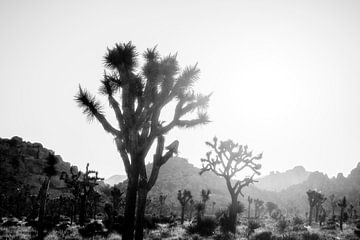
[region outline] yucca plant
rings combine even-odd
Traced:
[[[106,96],[110,106],[114,113],[117,121],[117,125],[112,125],[105,116],[105,112],[103,107],[96,97],[80,86],[75,98],[76,101],[90,120],[97,119],[105,130],[113,136],[118,151],[124,164],[128,179],[125,212],[125,222],[123,239],[133,239],[135,215],[137,216],[136,223],[136,239],[143,239],[144,216],[147,194],[155,183],[161,166],[165,164],[170,157],[177,153],[179,142],[175,141],[168,146],[164,152],[165,135],[175,127],[189,128],[208,123],[209,119],[206,110],[209,101],[210,95],[195,94],[193,86],[198,79],[200,71],[196,65],[187,67],[181,70],[177,60],[176,54],[161,57],[156,48],[147,49],[143,55],[144,63],[140,68],[138,64],[138,55],[134,45],[130,42],[126,44],[116,44],[113,48],[109,48],[104,58],[105,70],[99,91],[102,95]],[[152,170],[148,177],[145,167],[145,157],[156,139],[157,141],[156,152],[153,158]],[[173,106],[174,113],[171,119],[166,120],[160,117],[164,108]]]

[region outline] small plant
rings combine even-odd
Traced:
[[[199,234],[202,236],[208,236],[213,235],[215,230],[217,226],[217,223],[215,219],[211,217],[203,217],[202,219],[195,224],[190,225],[187,229],[188,233],[191,234]]]
[[[253,220],[249,220],[248,222],[247,231],[247,235],[248,239],[250,238],[251,234],[255,232],[255,229],[259,228],[261,226],[259,222]]]
[[[272,232],[268,231],[264,232],[262,232],[255,235],[254,235],[252,239],[255,240],[270,240],[274,239],[272,237]]]
[[[279,220],[276,226],[277,229],[280,233],[284,233],[288,227],[288,221],[283,218]]]
[[[296,215],[293,219],[293,225],[300,225],[304,224],[304,223],[303,219],[297,216]]]
[[[215,240],[234,240],[235,238],[234,234],[230,232],[220,232],[216,234],[215,235],[213,238]]]
[[[320,238],[319,234],[315,233],[312,233],[306,232],[302,234],[302,240],[320,240]]]

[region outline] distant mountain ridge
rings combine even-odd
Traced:
[[[258,182],[256,183],[256,187],[265,190],[278,192],[284,190],[289,187],[303,182],[308,178],[311,172],[306,171],[304,167],[302,166],[297,166],[292,169],[288,170],[284,172],[271,172],[270,174],[258,179],[257,178]]]
[[[327,197],[331,194],[335,194],[336,198],[347,197],[348,201],[356,206],[360,195],[360,162],[351,172],[346,178],[342,174],[338,174],[337,177],[329,178],[327,175],[320,172],[308,172],[303,167],[299,166],[282,173],[277,172],[260,178],[259,182],[243,189],[244,197],[240,197],[240,201],[246,203],[247,196],[273,202],[277,204],[282,208],[291,209],[298,209],[303,215],[308,209],[308,205],[306,191],[310,189],[316,189],[322,192]],[[23,141],[20,137],[14,137],[10,139],[0,139],[0,192],[8,195],[15,192],[17,189],[27,185],[32,195],[37,193],[43,180],[43,175],[42,173],[46,157],[53,151],[45,148],[39,143],[32,143]],[[200,193],[201,189],[211,189],[210,203],[216,202],[216,208],[225,207],[230,201],[230,197],[224,179],[208,172],[200,176],[199,173],[200,169],[196,167],[183,158],[177,157],[172,157],[160,170],[158,180],[149,194],[150,199],[158,198],[160,193],[167,195],[167,203],[173,209],[178,208],[177,193],[178,190],[187,189],[191,191],[195,200],[200,200]],[[52,179],[50,188],[50,195],[60,193],[55,189],[65,185],[57,176]],[[122,186],[125,187],[127,178],[123,175],[116,175],[104,181],[111,185],[122,181]],[[57,167],[59,171],[64,171],[68,172],[70,168],[70,163],[62,161],[59,155],[60,161]],[[151,170],[151,164],[147,164],[147,169],[148,175]]]
[[[107,185],[113,186],[117,184],[121,183],[127,179],[127,176],[125,175],[114,175],[104,180],[104,183],[109,184]]]

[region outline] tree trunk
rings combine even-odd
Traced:
[[[318,204],[315,208],[315,222],[318,222],[319,220],[319,210],[320,206]]]
[[[43,183],[43,184],[39,193],[40,197],[39,215],[38,218],[38,239],[42,240],[43,238],[44,240],[44,220],[46,208],[47,191],[48,191],[49,186],[50,182],[50,178],[46,177],[46,178]]]
[[[147,194],[148,192],[145,185],[145,187],[143,187],[139,188],[138,193],[138,199],[137,208],[135,232],[135,240],[141,240],[143,239],[144,219],[146,204]]]
[[[132,176],[133,179],[131,181],[129,175],[128,177],[129,179],[127,188],[126,199],[125,207],[124,220],[125,218],[124,224],[124,228],[122,238],[124,240],[133,240],[134,236],[135,213],[136,206],[137,190],[138,182],[138,178],[139,174],[137,173]]]
[[[185,223],[184,222],[184,217],[185,209],[185,205],[182,205],[181,210],[181,224]]]
[[[230,226],[230,231],[234,234],[236,234],[236,230],[237,216],[237,196],[235,194],[231,194],[231,197],[232,201],[229,214]]]
[[[86,204],[87,198],[86,200],[86,195],[84,192],[80,197],[80,205],[79,222],[80,226],[84,226],[86,217]]]
[[[310,206],[309,217],[309,224],[311,227],[312,221],[313,208],[314,207]]]
[[[343,231],[343,218],[344,208],[341,208],[340,217],[340,230]]]

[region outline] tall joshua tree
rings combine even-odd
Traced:
[[[57,175],[58,173],[56,166],[59,160],[58,159],[54,154],[50,153],[47,158],[46,161],[46,165],[44,169],[45,179],[40,189],[39,194],[39,199],[40,205],[39,205],[38,226],[38,239],[41,239],[40,240],[44,238],[44,220],[46,209],[47,193],[49,188],[50,182],[52,177]]]
[[[335,215],[335,210],[337,206],[337,202],[336,201],[334,193],[333,195],[332,193],[329,197],[329,199],[332,211],[332,217],[336,216]]]
[[[231,225],[231,232],[235,233],[236,228],[237,208],[238,197],[239,195],[243,196],[242,189],[250,184],[255,182],[254,178],[255,174],[260,174],[261,165],[254,162],[262,158],[262,153],[257,155],[253,155],[252,151],[249,151],[247,146],[236,144],[231,140],[223,141],[218,142],[218,138],[214,137],[212,142],[205,142],[212,150],[206,153],[206,158],[201,159],[203,165],[200,174],[209,171],[213,172],[216,175],[224,178],[231,197],[231,204],[229,218]],[[253,173],[252,176],[237,181],[233,185],[232,179],[235,175],[246,168],[250,169]]]
[[[345,196],[344,195],[343,199],[339,200],[338,203],[337,203],[340,208],[340,229],[342,232],[343,228],[344,216],[345,209],[347,206],[347,201]]]
[[[188,202],[192,200],[192,195],[190,191],[185,189],[185,190],[182,191],[180,190],[179,189],[177,199],[179,200],[181,207],[181,224],[183,224],[184,220],[185,209]]]
[[[155,183],[160,169],[175,152],[176,154],[179,142],[175,141],[166,148],[166,153],[164,153],[164,135],[175,127],[192,127],[209,122],[206,112],[210,95],[195,94],[191,87],[199,77],[199,70],[196,65],[187,67],[181,71],[175,54],[161,58],[156,48],[148,49],[143,55],[145,62],[141,68],[137,68],[137,54],[134,46],[130,42],[126,44],[117,44],[112,48],[107,50],[104,60],[106,69],[101,83],[100,94],[107,96],[110,107],[114,110],[117,123],[114,127],[107,119],[100,102],[86,90],[80,87],[75,99],[91,121],[95,117],[101,124],[105,131],[109,133],[114,137],[117,149],[124,164],[128,179],[128,184],[126,192],[125,221],[123,240],[133,240],[135,217],[135,209],[137,209],[136,217],[136,239],[143,239],[144,216],[147,194]],[[157,141],[156,152],[153,157],[153,162],[150,176],[148,176],[145,167],[145,158],[156,139]],[[162,110],[167,106],[175,106],[173,118],[166,122],[160,118]],[[185,116],[197,111],[197,115],[189,119]]]
[[[315,208],[315,222],[318,222],[319,220],[319,215],[321,211],[322,205],[326,200],[326,198],[323,194],[319,193],[318,192],[317,202]]]
[[[160,194],[159,197],[159,206],[160,204],[159,209],[159,217],[163,216],[162,215],[162,210],[165,203],[165,201],[167,197],[167,195]]]
[[[204,208],[203,214],[204,212],[205,214],[206,208],[206,203],[210,198],[211,191],[208,188],[207,190],[203,189],[201,191],[201,200],[203,204]]]

